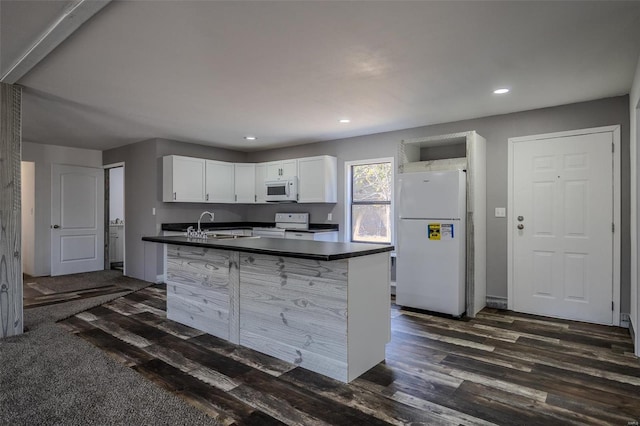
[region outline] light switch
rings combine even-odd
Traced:
[[[154,215],[155,217],[156,213],[156,209],[154,208],[152,208],[152,215]]]
[[[506,208],[497,208],[499,207],[495,208],[495,217],[506,217]]]
[[[328,221],[332,221],[332,213],[328,213],[327,219]]]

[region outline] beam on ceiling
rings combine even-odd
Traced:
[[[13,65],[0,79],[0,81],[9,84],[14,84],[26,74],[52,51],[88,20],[107,5],[112,0],[74,0],[69,5],[64,12]]]

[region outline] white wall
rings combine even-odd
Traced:
[[[630,316],[635,334],[635,354],[640,357],[640,292],[638,286],[638,278],[640,274],[638,258],[638,242],[640,226],[640,216],[638,212],[640,208],[639,201],[640,200],[639,193],[640,186],[638,169],[640,163],[640,58],[639,58],[632,87],[629,95],[630,117],[630,148],[631,170],[631,245],[631,305]]]
[[[116,219],[124,220],[124,168],[122,167],[109,169],[109,206],[110,212],[109,217],[110,221],[114,221]]]
[[[35,227],[34,276],[43,276],[50,275],[51,269],[50,247],[51,243],[50,233],[51,219],[51,164],[62,164],[102,168],[102,151],[74,148],[23,142],[22,147],[22,160],[35,162]]]
[[[21,166],[21,208],[22,215],[21,220],[22,260],[23,272],[29,275],[33,275],[35,268],[35,168],[35,163],[22,161]]]

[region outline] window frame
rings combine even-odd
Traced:
[[[382,158],[376,158],[359,160],[345,161],[345,206],[344,210],[345,216],[344,241],[349,243],[372,244],[395,245],[395,210],[394,206],[395,202],[395,157],[384,157]],[[391,189],[390,200],[388,204],[390,207],[390,242],[378,242],[352,241],[352,216],[351,212],[354,204],[352,199],[353,185],[352,167],[380,163],[390,163],[391,169]],[[357,202],[356,205],[387,205],[387,201],[383,202]]]

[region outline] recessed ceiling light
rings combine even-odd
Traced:
[[[511,90],[507,88],[500,88],[493,91],[494,94],[505,94],[509,92]]]
[[[350,123],[351,120],[349,119],[341,119],[340,118],[339,123],[347,124],[345,123]]]
[[[253,141],[257,139],[255,136],[245,136],[244,139],[246,140]]]

